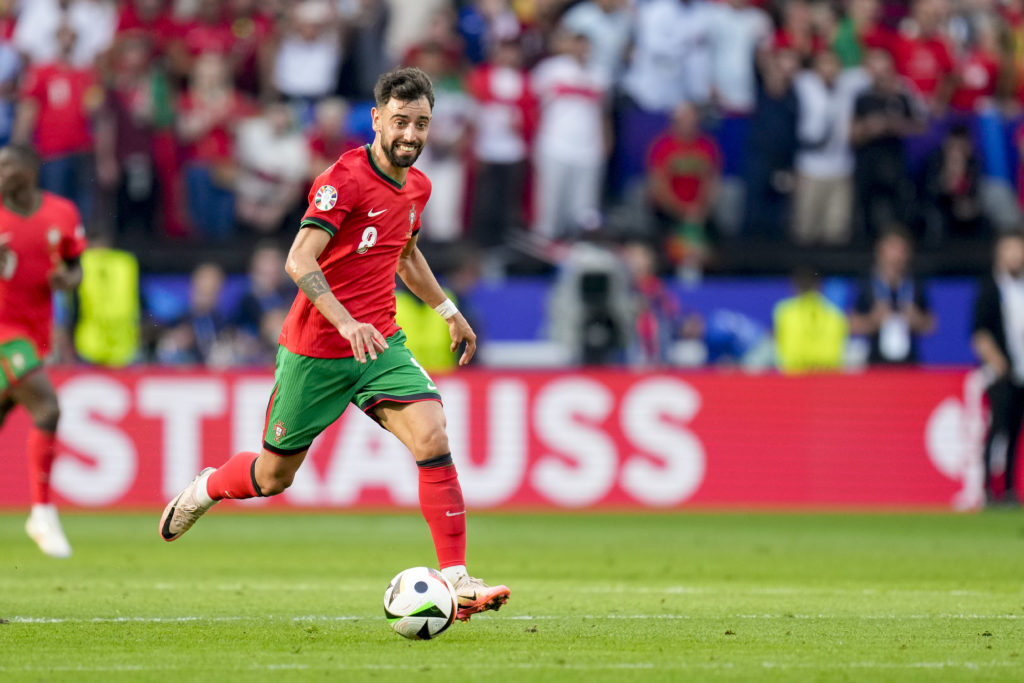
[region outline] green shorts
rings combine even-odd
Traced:
[[[360,363],[353,358],[317,358],[296,354],[281,346],[276,357],[275,383],[268,407],[264,436],[264,449],[281,455],[292,455],[308,449],[315,437],[339,418],[350,402],[373,417],[371,410],[382,402],[410,403],[427,400],[441,401],[437,387],[405,346],[406,335],[400,330],[387,339],[389,348],[378,354],[377,360]]]
[[[37,349],[32,342],[24,338],[15,338],[0,344],[0,394],[4,393],[26,376],[43,365]]]

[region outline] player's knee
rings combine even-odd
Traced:
[[[294,473],[288,472],[286,473],[277,473],[267,474],[257,477],[257,483],[263,496],[273,496],[281,493],[291,486],[294,479]]]
[[[414,455],[417,460],[427,459],[450,453],[450,449],[447,435],[443,425],[439,424],[429,429],[424,430],[422,434],[418,435],[415,441],[414,448]]]

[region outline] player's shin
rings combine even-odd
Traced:
[[[206,483],[207,492],[211,499],[220,500],[225,498],[236,499],[245,499],[263,496],[255,476],[255,465],[259,455],[252,452],[241,452],[232,457],[228,461],[209,476]]]
[[[27,446],[31,492],[31,501],[33,505],[50,504],[50,480],[55,453],[55,446],[56,440],[55,433],[37,428],[32,428],[29,434]]]
[[[438,559],[440,568],[465,565],[466,531],[466,511],[462,493],[457,474],[450,453],[429,460],[418,462],[420,507],[430,529]]]

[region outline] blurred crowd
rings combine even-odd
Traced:
[[[896,222],[935,244],[951,236],[973,236],[1016,219],[1016,122],[1024,95],[1024,3],[1019,0],[846,0],[419,0],[0,0],[0,139],[31,140],[45,159],[43,186],[75,199],[93,232],[165,235],[201,243],[291,232],[311,178],[342,152],[368,141],[371,88],[378,74],[397,63],[420,66],[436,81],[437,97],[430,143],[419,163],[435,183],[422,238],[436,242],[469,241],[499,261],[511,245],[557,261],[557,245],[606,224],[662,245],[669,265],[710,259],[714,245],[730,237],[837,246],[867,243]]]
[[[309,181],[343,152],[370,141],[371,88],[380,73],[398,64],[418,65],[432,77],[437,92],[430,141],[418,163],[434,183],[420,238],[427,244],[467,247],[488,273],[499,273],[520,256],[563,267],[582,238],[607,232],[646,249],[618,252],[623,260],[649,260],[652,273],[693,277],[715,266],[716,254],[742,243],[868,250],[882,235],[900,231],[921,245],[940,247],[959,239],[976,240],[1016,224],[1020,217],[1019,147],[1024,147],[1024,0],[243,0],[0,0],[0,140],[32,141],[43,157],[42,186],[75,200],[92,235],[116,246],[126,235],[201,245],[287,242],[305,206]],[[226,324],[258,341],[265,323],[211,320],[192,325],[192,345],[217,358],[208,330]],[[171,327],[154,347],[160,360],[187,358],[184,328]],[[193,293],[213,284],[224,274],[205,266],[195,270]],[[245,343],[231,357],[250,357]]]

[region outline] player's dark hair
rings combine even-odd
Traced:
[[[5,147],[9,152],[14,154],[21,162],[35,172],[38,172],[42,163],[40,156],[32,146],[24,143],[8,143]]]
[[[416,67],[401,67],[385,73],[380,76],[374,88],[375,105],[378,109],[383,108],[391,98],[405,103],[418,100],[422,97],[426,97],[431,108],[434,106],[434,95],[431,81],[425,72]]]

